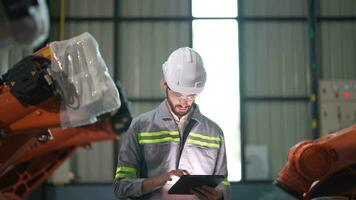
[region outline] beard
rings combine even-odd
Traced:
[[[171,108],[175,115],[179,116],[177,117],[182,117],[188,113],[190,111],[191,107],[192,106],[183,106],[179,104],[173,105],[169,100],[169,106],[170,104]]]
[[[176,104],[175,105],[169,97],[167,93],[166,96],[166,97],[169,105],[173,113],[180,118],[181,117],[182,117],[187,114],[190,110],[194,102],[194,100],[189,106],[188,104],[184,105],[180,104],[181,103]]]

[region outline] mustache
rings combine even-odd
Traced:
[[[174,107],[179,108],[190,108],[191,106],[186,105],[188,106],[177,105]]]

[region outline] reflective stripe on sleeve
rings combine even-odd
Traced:
[[[116,173],[122,172],[126,172],[136,174],[137,170],[135,168],[131,167],[127,167],[123,166],[124,167],[118,167],[116,171]]]
[[[137,178],[136,175],[131,174],[117,173],[115,177],[115,179],[118,178]]]
[[[137,172],[136,168],[124,166],[120,167],[118,167],[116,171],[116,175],[115,178],[136,178],[137,176]]]

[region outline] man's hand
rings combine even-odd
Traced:
[[[191,192],[195,195],[201,200],[219,200],[223,199],[223,196],[221,192],[217,189],[212,187],[206,186],[201,186],[203,187],[199,187],[192,190]]]
[[[184,175],[189,175],[189,174],[186,170],[182,169],[178,169],[176,170],[171,170],[171,171],[167,173],[157,177],[156,182],[157,180],[156,185],[160,187],[164,186],[167,182],[167,181],[171,181],[173,176],[177,176],[180,177]]]
[[[164,186],[167,182],[172,180],[172,176],[177,176],[179,177],[185,175],[189,175],[189,172],[183,169],[178,169],[176,170],[171,170],[170,172],[163,174],[159,176],[148,178],[143,182],[143,193],[146,194],[151,192],[155,190]]]

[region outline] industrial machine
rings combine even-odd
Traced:
[[[95,40],[88,32],[69,40],[51,43],[46,47],[20,61],[1,77],[0,82],[0,193],[0,199],[14,200],[23,199],[42,183],[79,147],[88,146],[91,142],[118,138],[117,134],[125,130],[132,120],[124,97],[120,95],[117,87],[108,73],[107,68],[101,56]]]
[[[356,199],[356,126],[351,126],[351,127],[343,129],[335,133],[327,135],[313,141],[302,141],[290,149],[287,162],[279,174],[275,184],[285,191],[299,199],[303,199],[306,200],[318,197],[340,196],[347,197],[350,199]]]
[[[117,138],[119,134],[126,130],[131,121],[131,115],[125,103],[121,108],[126,110],[121,112],[117,112],[113,115],[108,113],[100,117],[99,121],[94,124],[80,127],[64,129],[59,128],[51,129],[51,138],[47,138],[46,133],[41,134],[30,143],[24,147],[24,150],[20,152],[12,166],[11,169],[7,170],[0,178],[0,192],[6,199],[13,200],[18,200],[23,199],[33,192],[38,187],[65,161],[80,147],[85,147],[90,146],[92,142],[104,140],[113,140]]]

